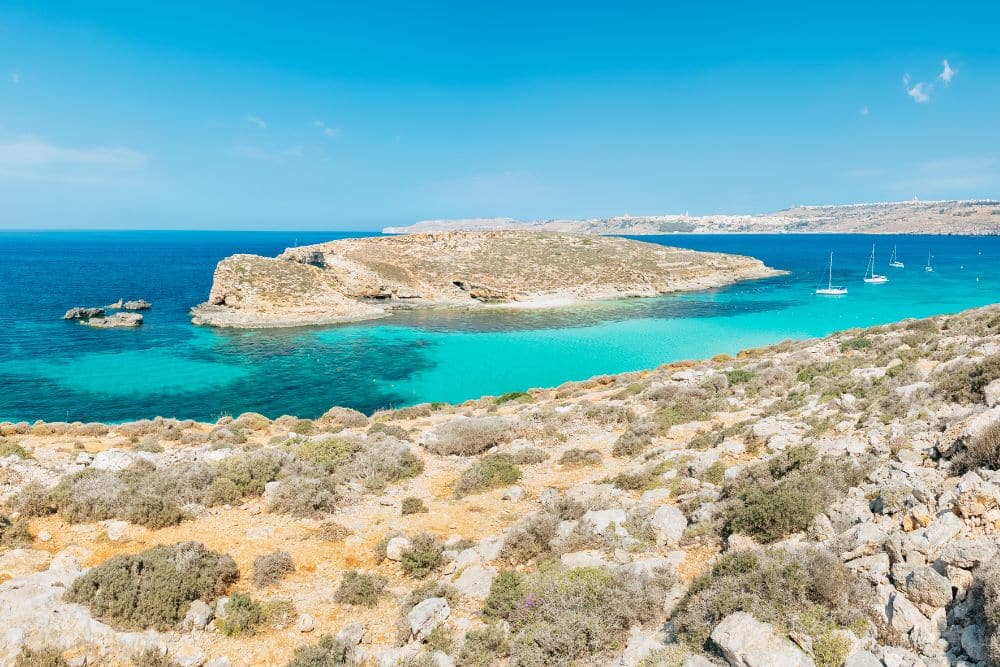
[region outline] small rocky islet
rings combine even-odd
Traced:
[[[101,329],[120,328],[134,328],[143,325],[144,318],[141,314],[134,312],[119,312],[108,315],[110,310],[127,311],[147,310],[153,307],[150,302],[141,299],[126,301],[121,300],[103,307],[73,307],[63,315],[62,320],[77,321],[83,325]]]
[[[337,407],[314,419],[248,413],[207,423],[160,418],[122,424],[0,423],[0,663],[126,665],[586,665],[703,667],[707,665],[990,666],[1000,659],[1000,307],[995,306],[694,361],[454,404],[427,404],[367,414]]]

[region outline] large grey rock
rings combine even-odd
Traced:
[[[197,630],[203,630],[211,620],[213,616],[213,610],[208,604],[201,600],[195,600],[190,605],[182,622],[182,627]]]
[[[410,547],[412,542],[407,538],[402,536],[398,536],[390,539],[387,544],[386,549],[386,558],[393,561],[402,561],[402,552]]]
[[[429,634],[450,616],[451,611],[446,599],[438,597],[424,600],[416,605],[409,613],[407,617],[412,635],[418,639],[426,638]]]
[[[492,583],[498,572],[497,568],[474,563],[464,568],[454,580],[453,585],[460,594],[468,598],[479,600],[483,600],[488,596]]]
[[[728,662],[733,667],[815,667],[814,661],[788,640],[778,635],[770,624],[759,622],[752,616],[744,612],[737,612],[726,617],[711,633],[711,639],[719,648]]]
[[[961,644],[962,648],[969,657],[977,662],[985,662],[987,658],[987,651],[982,632],[978,626],[973,624],[968,626],[962,631],[961,638]]]
[[[70,320],[80,320],[92,318],[104,317],[105,313],[105,309],[101,308],[76,307],[69,310],[64,314],[63,319]]]
[[[937,550],[953,539],[965,530],[965,524],[959,517],[950,512],[944,512],[937,517],[926,529],[926,537],[930,548],[932,552]]]
[[[680,540],[687,525],[687,520],[683,513],[676,507],[672,505],[663,505],[654,512],[650,520],[650,525],[656,535],[657,543],[662,546],[675,546]]]
[[[620,530],[627,519],[627,512],[623,509],[607,509],[605,510],[592,510],[588,511],[583,515],[582,520],[589,525],[594,532],[603,533],[610,528],[614,529],[616,533]]]
[[[888,646],[881,649],[881,655],[883,663],[886,667],[926,667],[926,663],[915,654],[901,647]]]
[[[344,645],[351,647],[356,646],[362,643],[364,636],[364,626],[360,623],[352,623],[340,629],[336,634],[336,641]]]
[[[858,649],[847,656],[845,661],[843,667],[882,667],[882,661],[870,652],[860,649]]]
[[[630,631],[626,646],[621,656],[613,665],[617,667],[638,667],[643,660],[654,652],[664,647],[663,636],[661,632],[644,632],[640,626],[634,626]]]
[[[144,320],[143,316],[137,313],[125,312],[120,312],[109,316],[101,317],[95,317],[88,319],[81,319],[80,323],[90,327],[102,329],[119,328],[133,328],[141,326]]]
[[[929,566],[915,567],[905,581],[905,591],[908,598],[919,606],[931,609],[941,608],[952,601],[952,587],[950,581]]]
[[[986,404],[991,408],[1000,404],[1000,379],[996,379],[989,383],[983,390]]]

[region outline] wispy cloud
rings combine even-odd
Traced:
[[[942,63],[943,68],[941,72],[938,76],[946,85],[950,85],[952,79],[958,72],[958,70],[951,67],[947,59],[944,59]]]
[[[130,148],[117,146],[98,146],[84,147],[59,145],[42,138],[29,136],[0,141],[0,174],[6,179],[78,185],[113,185],[132,184],[137,182],[148,160],[146,154]]]
[[[859,109],[859,114],[862,116],[867,116],[871,113],[868,106],[864,106]]]
[[[268,149],[255,146],[246,145],[236,146],[231,149],[230,153],[238,157],[256,161],[281,163],[286,161],[303,157],[305,153],[304,147],[300,144],[296,144],[282,149]]]
[[[20,73],[16,72],[11,72],[9,75],[9,79],[11,83],[15,84],[19,84],[21,81],[21,77]]]
[[[1000,155],[980,155],[934,159],[890,167],[874,167],[857,169],[847,172],[847,176],[865,180],[882,189],[891,197],[908,197],[916,195],[922,198],[962,198],[986,196],[993,196],[1000,184]]]
[[[341,131],[340,128],[335,127],[331,127],[322,121],[317,120],[313,122],[313,126],[319,129],[326,138],[335,138],[339,136]]]
[[[126,147],[89,147],[85,148],[56,145],[44,139],[33,137],[24,137],[16,139],[0,142],[0,164],[11,166],[64,165],[105,167],[117,169],[140,169],[147,161],[147,156],[143,153]]]
[[[252,115],[247,115],[244,120],[249,124],[254,126],[260,129],[267,129],[267,124],[265,120],[258,116]]]

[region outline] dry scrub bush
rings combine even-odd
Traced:
[[[520,465],[536,465],[549,459],[548,453],[541,449],[536,447],[524,447],[510,454],[513,463]]]
[[[336,486],[333,481],[327,478],[293,477],[282,481],[268,503],[268,509],[272,512],[306,518],[314,517],[327,513],[331,513],[336,509],[337,497]]]
[[[577,467],[598,465],[602,462],[603,457],[600,451],[596,449],[591,449],[571,448],[563,453],[558,462],[559,464],[569,467]]]
[[[367,431],[368,436],[383,434],[408,442],[413,441],[407,430],[396,424],[380,422],[375,422]]]
[[[619,647],[632,626],[651,621],[661,613],[664,597],[674,582],[673,575],[665,570],[639,574],[629,570],[611,571],[599,568],[564,568],[560,566],[548,566],[526,576],[510,573],[494,580],[495,591],[490,594],[491,614],[510,623],[512,634],[510,652],[512,665],[523,666],[566,664],[582,659],[591,659]]]
[[[429,511],[426,505],[422,499],[415,497],[407,497],[402,500],[401,507],[401,514],[403,516],[421,513],[426,513]]]
[[[239,577],[236,565],[230,556],[213,552],[196,542],[182,542],[171,546],[157,546],[135,555],[119,555],[94,568],[74,581],[65,595],[67,601],[79,603],[88,607],[93,615],[120,629],[139,630],[152,627],[162,631],[172,628],[183,618],[191,602],[197,599],[210,601],[224,594],[227,587]]]
[[[169,656],[160,650],[155,648],[150,648],[134,655],[131,660],[132,667],[178,667],[178,663],[174,662]]]
[[[334,596],[334,602],[371,607],[376,605],[380,596],[384,595],[387,582],[386,578],[380,576],[351,570],[344,573],[342,580]]]
[[[257,557],[253,563],[252,573],[254,585],[262,588],[278,582],[291,573],[295,571],[294,563],[290,554],[286,551],[279,550]]]
[[[514,484],[521,478],[521,470],[514,464],[512,456],[500,454],[495,454],[486,456],[470,465],[460,476],[455,484],[454,490],[456,498],[467,495]]]
[[[551,541],[556,537],[560,520],[559,516],[547,511],[540,511],[526,517],[513,526],[508,533],[501,550],[501,557],[507,560],[518,563],[524,563],[551,552]]]
[[[509,655],[510,649],[510,643],[507,631],[498,624],[493,624],[467,632],[457,662],[464,667],[490,667]]]
[[[355,650],[346,644],[339,642],[334,636],[326,635],[315,645],[299,647],[295,652],[291,660],[287,663],[286,667],[355,667],[362,664],[355,656]]]
[[[473,455],[480,454],[491,448],[508,442],[517,437],[520,426],[515,420],[502,417],[474,417],[449,421],[434,429],[423,446],[432,453],[442,455]]]
[[[344,407],[333,407],[323,414],[317,421],[325,428],[332,426],[342,428],[358,428],[368,426],[368,418],[362,413],[356,410]]]
[[[23,520],[12,521],[6,516],[0,515],[0,547],[9,548],[17,548],[30,546],[33,540],[27,522]]]
[[[984,399],[983,391],[986,386],[995,379],[1000,378],[1000,354],[996,354],[977,361],[970,361],[957,368],[942,374],[938,378],[936,383],[938,391],[948,400],[961,403],[969,403],[980,402]]]
[[[26,449],[16,442],[0,439],[0,458],[4,458],[12,456],[22,459],[27,459],[31,458],[31,454]]]
[[[725,555],[713,566],[711,571],[695,579],[671,619],[680,637],[695,649],[704,649],[712,630],[723,618],[737,611],[743,611],[786,632],[793,630],[807,634],[816,642],[826,639],[838,628],[856,626],[865,621],[863,610],[868,609],[870,590],[830,552],[814,548],[800,548],[794,551],[776,549],[762,552],[742,551]]]
[[[24,647],[18,655],[14,663],[14,667],[68,667],[68,662],[63,658],[61,649],[53,646],[46,646],[35,649],[28,647]]]
[[[979,468],[986,468],[994,470],[1000,470],[1000,421],[996,421],[988,426],[984,431],[967,443],[954,458],[954,462],[958,471],[962,473]]]

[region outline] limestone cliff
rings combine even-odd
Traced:
[[[249,255],[234,255],[219,262],[208,301],[192,310],[195,324],[242,328],[295,326],[375,318],[401,306],[516,304],[531,306],[559,305],[584,300],[646,296],[716,287],[743,280],[779,274],[754,258],[673,248],[632,240],[545,232],[489,231],[485,232],[454,232],[348,239],[288,249],[275,259]]]

